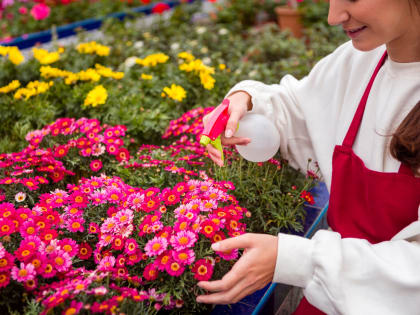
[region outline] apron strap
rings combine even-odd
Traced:
[[[387,52],[385,51],[374,71],[367,86],[363,95],[360,101],[354,117],[345,138],[343,142],[343,146],[352,147],[358,132],[363,116],[367,101],[371,88],[378,72],[385,62],[387,56]]]

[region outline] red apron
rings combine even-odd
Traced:
[[[342,145],[337,145],[334,150],[332,162],[333,166],[330,198],[327,216],[329,226],[343,237],[360,238],[367,239],[371,244],[389,240],[396,234],[411,223],[418,220],[418,209],[420,202],[420,178],[416,178],[408,166],[402,165],[397,173],[384,173],[370,170],[366,168],[363,161],[353,152],[352,147],[359,129],[370,90],[377,73],[386,60],[387,54],[385,53],[376,67],[363,95],[351,124]],[[293,315],[308,315],[325,314],[310,304],[304,297]]]

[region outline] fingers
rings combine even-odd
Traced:
[[[244,248],[248,248],[253,246],[252,234],[251,233],[247,233],[242,235],[231,238],[226,239],[213,244],[212,245],[212,249],[216,251],[226,252],[227,251],[234,249]]]
[[[252,288],[247,287],[247,283],[245,279],[241,279],[232,289],[226,291],[222,291],[211,294],[198,296],[196,301],[200,303],[215,304],[226,304],[235,303],[239,301],[246,296],[253,292]]]
[[[232,137],[233,135],[236,131],[240,118],[243,116],[244,112],[245,111],[240,110],[240,107],[233,109],[229,117],[229,119],[226,126],[225,133],[225,137],[228,138]]]
[[[234,137],[226,138],[226,136],[222,136],[221,139],[223,145],[246,145],[250,143],[251,141],[251,139],[250,138]]]
[[[223,162],[221,156],[221,152],[212,145],[210,144],[209,143],[206,147],[208,153],[211,160],[221,167],[223,166]]]

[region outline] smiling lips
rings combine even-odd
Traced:
[[[359,35],[361,32],[362,31],[366,28],[366,26],[362,26],[362,27],[350,29],[345,29],[345,31],[349,37],[353,38]]]

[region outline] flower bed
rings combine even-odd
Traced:
[[[19,36],[27,37],[29,33],[39,32],[50,29],[53,26],[58,26],[75,22],[86,19],[96,18],[100,18],[115,12],[129,11],[132,8],[159,2],[155,0],[122,1],[112,0],[101,0],[97,1],[77,0],[43,1],[18,1],[10,0],[8,1],[2,1],[0,7],[0,14],[2,34],[2,38],[0,38],[0,42],[8,42]],[[152,12],[160,13],[169,8],[165,3],[159,3],[152,6]]]
[[[210,249],[211,243],[249,231],[275,234],[279,228],[302,232],[305,214],[302,204],[315,202],[309,191],[317,182],[316,167],[310,163],[303,173],[292,169],[278,156],[266,163],[249,163],[240,158],[233,148],[225,148],[226,168],[214,166],[196,140],[202,129],[202,119],[224,96],[231,85],[245,77],[274,82],[284,73],[291,72],[300,78],[327,48],[318,46],[326,40],[308,30],[309,44],[293,38],[270,25],[257,29],[231,22],[239,12],[234,3],[205,24],[192,26],[186,23],[195,20],[198,6],[179,6],[169,20],[159,20],[147,30],[111,20],[103,26],[105,37],[102,43],[81,41],[78,45],[47,51],[37,48],[33,50],[34,59],[25,61],[17,48],[0,46],[0,109],[2,113],[0,124],[0,215],[0,282],[2,297],[0,307],[2,313],[90,312],[138,314],[165,310],[182,313],[208,310],[206,306],[195,303],[195,297],[200,289],[194,285],[201,279],[218,278],[233,264],[240,252],[216,253]]]

